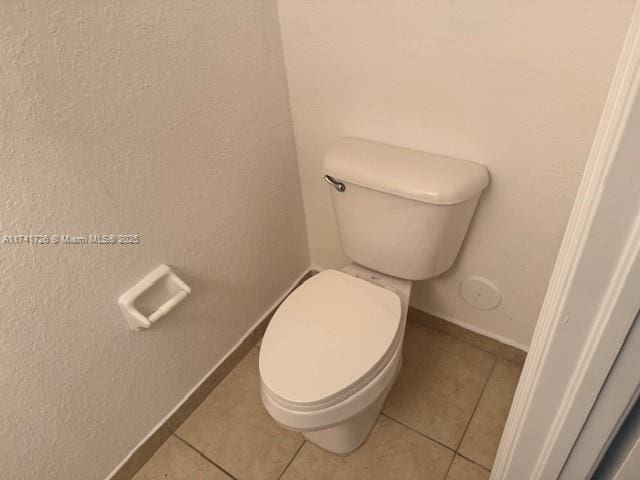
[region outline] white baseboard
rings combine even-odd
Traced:
[[[125,464],[130,460],[132,456],[148,442],[154,434],[166,424],[172,416],[201,386],[233,353],[237,349],[253,334],[254,330],[264,322],[296,287],[303,279],[314,267],[311,266],[306,268],[286,290],[266,311],[233,346],[201,379],[151,431],[138,443],[126,457],[106,478],[109,479],[116,475]]]
[[[465,329],[493,339],[499,342],[513,347],[528,353],[529,347],[511,339],[497,334],[451,316],[431,309],[424,309],[413,306],[413,307],[426,313],[438,317],[458,326]]]

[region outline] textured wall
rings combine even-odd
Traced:
[[[450,318],[518,344],[528,345],[535,323],[632,10],[633,1],[576,1],[518,2],[503,0],[475,1],[352,1],[301,2],[296,0],[278,0],[280,18],[312,260],[319,267],[336,267],[348,261],[341,254],[327,185],[322,181],[321,164],[324,153],[339,136],[351,135],[486,163],[493,178],[482,198],[465,245],[454,267],[439,278],[416,284],[412,300],[413,306]],[[483,275],[499,285],[505,294],[499,309],[483,313],[464,304],[457,292],[460,281],[467,275]]]
[[[129,1],[1,2],[0,6],[0,182],[3,196],[0,206],[0,234],[51,233],[126,233],[142,235],[141,246],[37,246],[0,244],[0,281],[2,292],[0,348],[0,477],[10,479],[102,480],[235,343],[309,265],[308,253],[275,1],[173,2]],[[130,332],[116,305],[117,296],[162,261],[172,265],[194,289],[187,301],[147,332]]]

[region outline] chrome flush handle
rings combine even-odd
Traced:
[[[337,181],[329,175],[325,175],[324,177],[325,181],[331,185],[333,187],[339,192],[344,192],[346,187],[345,187],[344,183]]]

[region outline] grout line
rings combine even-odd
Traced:
[[[435,439],[424,433],[419,431],[404,423],[392,417],[388,414],[384,412],[381,412],[380,416],[384,416],[389,419],[396,423],[421,436],[441,446],[454,453],[453,458],[448,470],[447,469],[447,474],[452,465],[453,461],[456,455],[460,456],[466,460],[478,466],[487,471],[491,472],[491,470],[476,461],[469,458],[445,444]],[[464,438],[464,434],[463,432],[462,438]],[[446,474],[444,478],[446,479]],[[466,428],[465,431],[466,434]]]
[[[462,443],[476,412],[480,402],[484,394],[490,379],[493,373],[498,362],[499,357],[497,355],[486,379],[475,406],[465,428],[456,448],[455,447],[456,454],[460,448]]]
[[[447,480],[447,478],[449,474],[456,457],[457,453],[454,450],[452,458],[447,469],[443,478],[443,480]]]
[[[196,452],[206,460],[222,471],[234,480],[238,480],[237,478],[224,468],[214,461],[201,451],[176,433],[173,433],[173,435],[189,447]]]
[[[464,455],[463,455],[458,452],[455,454],[463,458],[469,462],[481,468],[486,471],[491,472],[491,469],[489,469],[485,466],[481,464],[476,461],[469,458]]]
[[[293,462],[302,448],[306,443],[306,440],[303,440],[303,441],[290,460],[287,464],[284,469],[278,477],[278,480],[280,480],[286,472],[289,467]]]
[[[404,423],[399,421],[385,413],[381,411],[381,415],[387,418],[411,431],[445,448],[453,453],[451,461],[443,478],[443,480],[446,480],[447,476],[448,475],[457,454],[457,451],[448,446],[441,442],[432,438],[425,434],[409,426]]]
[[[441,442],[431,437],[424,433],[419,431],[404,423],[392,417],[388,414],[382,411],[380,415],[381,415],[417,434],[451,451],[455,454],[456,450]]]

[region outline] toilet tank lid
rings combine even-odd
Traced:
[[[338,180],[387,193],[423,202],[443,205],[460,203],[478,194],[489,184],[489,173],[485,166],[475,162],[423,152],[376,142],[350,137],[341,139],[330,148],[324,159],[324,173]]]

